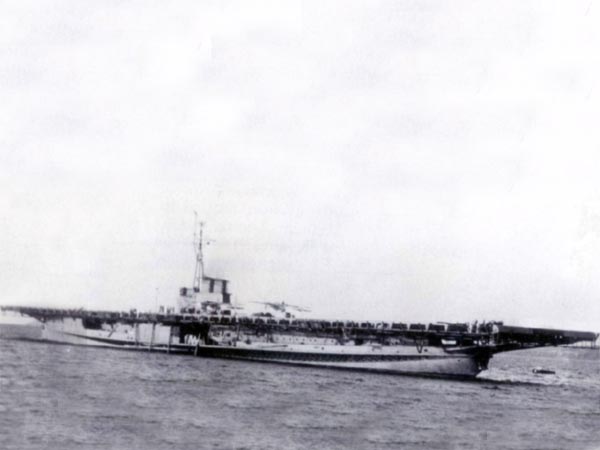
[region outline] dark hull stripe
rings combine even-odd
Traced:
[[[328,362],[339,363],[362,362],[416,361],[421,360],[434,360],[456,358],[451,356],[408,355],[370,354],[348,354],[326,353],[316,353],[289,351],[281,351],[214,346],[199,346],[197,352],[198,356],[202,356],[224,358],[247,359],[273,360],[295,362]]]

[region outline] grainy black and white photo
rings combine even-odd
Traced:
[[[592,1],[354,0],[311,1],[0,0],[0,448],[8,450],[398,450],[600,450],[600,5]]]

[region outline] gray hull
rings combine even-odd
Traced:
[[[330,340],[308,338],[304,342],[301,336],[295,336],[293,340],[286,336],[287,343],[276,343],[257,340],[253,342],[236,340],[208,345],[192,335],[178,336],[170,326],[153,323],[140,323],[133,325],[114,326],[95,329],[86,329],[79,318],[63,318],[48,321],[43,326],[42,337],[49,342],[144,351],[154,351],[191,354],[201,357],[219,358],[306,366],[369,371],[396,374],[459,378],[473,378],[485,368],[488,359],[479,354],[447,351],[443,347],[411,344],[405,345],[341,345]],[[271,338],[276,340],[277,336]]]

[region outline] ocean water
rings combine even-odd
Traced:
[[[480,380],[472,382],[443,380],[200,358],[186,356],[81,347],[11,339],[11,329],[0,329],[0,449],[15,449],[333,449],[600,449],[600,350],[548,348],[497,355]],[[534,375],[532,369],[538,366],[555,369],[556,375]]]

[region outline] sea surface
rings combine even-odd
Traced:
[[[244,449],[249,450],[296,449],[600,449],[600,351],[591,349],[549,348],[500,354],[492,359],[489,370],[474,382],[441,380],[202,358],[187,356],[60,345],[14,339],[14,328],[0,325],[0,449]],[[533,375],[535,366],[556,370],[556,375]]]

